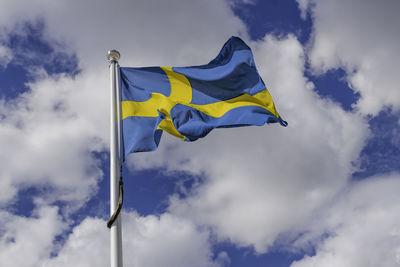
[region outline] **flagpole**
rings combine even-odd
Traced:
[[[110,64],[111,98],[110,122],[111,126],[110,135],[110,217],[117,210],[120,191],[120,187],[119,180],[121,164],[121,145],[120,115],[119,71],[119,66],[118,62],[120,55],[118,51],[114,50],[110,50],[107,54],[107,58]],[[123,267],[122,252],[122,243],[121,220],[121,216],[119,215],[112,225],[110,231],[110,253],[111,267]]]

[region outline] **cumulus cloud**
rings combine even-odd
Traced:
[[[281,114],[290,123],[287,128],[276,125],[261,127],[250,127],[225,130],[216,130],[204,139],[195,143],[183,144],[168,137],[164,139],[157,153],[142,155],[134,155],[128,160],[137,167],[166,166],[167,170],[180,170],[198,174],[206,174],[206,181],[193,189],[186,198],[172,197],[170,205],[170,212],[211,227],[221,240],[229,240],[241,246],[253,246],[258,253],[265,253],[279,236],[287,232],[297,234],[303,224],[311,214],[346,185],[349,176],[353,170],[352,161],[356,160],[367,134],[367,128],[361,117],[355,114],[343,111],[340,107],[329,101],[321,99],[312,91],[313,86],[304,76],[304,53],[301,45],[294,36],[278,39],[268,35],[263,41],[254,44],[256,61],[260,73],[266,82]]]
[[[74,77],[64,76],[49,76],[41,69],[37,79],[28,85],[29,91],[9,102],[3,100],[0,104],[1,119],[0,126],[2,130],[0,140],[3,151],[1,165],[1,186],[0,202],[4,203],[13,199],[20,188],[35,186],[48,186],[55,192],[51,200],[59,200],[75,202],[79,206],[96,191],[97,184],[102,175],[98,160],[90,153],[103,151],[108,143],[109,102],[109,77],[105,54],[108,49],[115,48],[121,51],[123,62],[129,65],[189,64],[202,60],[204,55],[208,59],[215,55],[218,48],[214,44],[223,42],[232,34],[245,33],[245,27],[239,19],[234,16],[226,1],[187,1],[175,0],[174,2],[150,1],[89,2],[74,4],[67,2],[49,3],[45,0],[34,3],[28,2],[23,5],[8,1],[3,2],[0,21],[1,31],[5,36],[8,31],[16,31],[23,36],[24,32],[21,23],[41,21],[43,25],[43,38],[51,47],[77,55],[82,72]],[[110,21],[106,18],[118,10],[118,14]],[[91,10],[89,19],[87,10]]]
[[[98,183],[102,177],[101,162],[92,152],[103,152],[108,145],[109,119],[109,75],[105,54],[108,49],[117,49],[122,53],[121,65],[137,66],[154,65],[183,65],[204,63],[217,54],[219,47],[215,43],[223,44],[231,35],[246,34],[245,26],[233,13],[226,1],[196,1],[176,0],[167,2],[159,1],[88,1],[77,3],[62,1],[51,3],[44,1],[16,3],[4,0],[0,12],[0,36],[4,42],[10,33],[18,33],[21,38],[27,37],[22,25],[40,22],[43,26],[40,30],[43,41],[53,49],[77,56],[81,72],[74,76],[63,74],[51,75],[43,68],[23,65],[28,73],[33,73],[35,79],[27,85],[28,90],[12,100],[0,100],[0,144],[2,151],[0,158],[0,203],[3,207],[17,198],[19,190],[34,187],[46,189],[38,197],[46,205],[60,201],[66,203],[60,212],[65,220],[69,221],[69,215],[83,205],[97,190]],[[126,254],[126,261],[150,261],[164,258],[163,265],[178,266],[216,266],[230,260],[225,254],[219,254],[214,264],[208,245],[208,234],[197,230],[193,223],[165,215],[160,218],[153,217],[139,225],[153,225],[147,236],[138,241],[150,244],[147,238],[164,245],[158,252],[163,257],[155,257],[153,252],[149,257],[150,249],[141,252],[147,259]],[[84,228],[91,223],[100,229],[100,221],[90,218],[87,223],[78,227],[58,256],[45,264],[67,264],[63,256],[74,250],[74,240],[84,243],[92,238],[98,240],[96,235]],[[161,235],[158,229],[166,229],[165,238],[181,242],[186,247],[177,246],[180,250],[169,249],[171,255],[167,255],[161,250],[167,250],[170,244],[158,239],[154,233]],[[41,250],[31,249],[31,264],[47,256]],[[4,256],[13,247],[10,242],[4,242]],[[182,256],[182,248],[191,258]],[[135,223],[133,218],[124,223]],[[58,223],[53,220],[50,225],[54,226]],[[87,256],[76,260],[82,262]],[[46,245],[52,246],[49,240]],[[140,247],[136,243],[131,246]]]
[[[40,206],[33,213],[31,217],[18,216],[5,211],[0,211],[0,258],[2,266],[17,266],[21,267],[28,266],[58,267],[67,266],[109,266],[109,231],[104,220],[89,217],[73,228],[65,243],[61,246],[57,242],[57,236],[61,235],[68,225],[58,213],[58,207]],[[208,231],[199,229],[196,225],[189,221],[178,218],[170,214],[164,214],[158,217],[152,215],[143,217],[134,212],[123,213],[124,226],[123,231],[124,264],[128,266],[149,266],[184,267],[188,266],[215,267],[222,266],[230,260],[224,251],[217,255],[213,255],[209,241],[210,236]]]
[[[141,217],[134,213],[124,213],[124,259],[127,264],[155,266],[216,266],[230,263],[226,253],[212,256],[208,232],[197,227],[209,227],[219,240],[229,240],[240,246],[253,246],[258,253],[264,253],[283,233],[292,238],[306,229],[310,219],[348,184],[348,179],[354,168],[352,162],[356,160],[368,134],[367,126],[359,114],[344,111],[330,100],[320,98],[313,90],[313,84],[304,77],[305,54],[301,45],[293,35],[279,39],[268,35],[258,42],[248,42],[254,49],[256,62],[281,114],[290,123],[288,128],[275,125],[214,131],[206,139],[186,144],[165,134],[158,152],[133,155],[128,158],[128,165],[138,168],[151,168],[162,167],[169,171],[185,171],[195,175],[204,175],[204,181],[191,187],[183,197],[172,196],[168,213],[158,216]],[[0,15],[0,25],[5,33],[22,21],[45,20],[44,35],[49,43],[57,46],[61,43],[68,52],[76,53],[82,72],[74,77],[64,76],[49,76],[45,73],[28,85],[30,90],[11,101],[0,101],[0,121],[1,171],[0,202],[5,203],[15,198],[18,190],[32,186],[49,186],[54,194],[46,196],[48,203],[58,200],[67,201],[71,206],[80,207],[95,191],[102,174],[99,161],[91,153],[105,150],[108,143],[108,71],[104,53],[109,49],[119,49],[122,55],[121,65],[137,66],[156,65],[193,65],[206,63],[215,56],[223,43],[231,35],[247,36],[244,24],[235,16],[226,1],[149,0],[135,1],[87,1],[77,4],[67,1],[48,2],[42,1],[19,3],[3,0]],[[56,257],[50,258],[52,242],[64,225],[54,208],[48,208],[39,217],[27,219],[5,212],[3,217],[10,216],[16,221],[21,220],[27,225],[46,217],[52,231],[39,247],[30,249],[32,262],[39,262],[48,266],[71,266],[75,259],[82,266],[97,266],[108,265],[108,260],[100,260],[98,254],[108,256],[108,232],[102,219],[88,218],[75,227]],[[379,56],[370,43],[363,47],[363,53],[354,53],[356,44],[345,48],[343,38],[339,38],[328,47],[330,38],[317,30],[327,24],[334,28],[333,34],[340,32],[331,23],[322,23],[315,28],[315,43],[310,52],[311,63],[315,70],[325,71],[339,66],[347,69],[352,87],[363,95],[357,106],[362,114],[373,113],[376,108],[368,102],[369,86],[374,87],[381,77],[373,71],[387,61],[392,65],[396,57]],[[389,92],[386,98],[383,93],[377,93],[378,105],[396,104],[396,93],[391,88],[393,73],[384,73],[388,83],[381,83],[382,91]],[[20,239],[11,236],[13,229],[7,224],[2,239],[2,255],[6,255]],[[352,37],[350,30],[358,30],[359,26],[350,24],[339,30],[346,33],[344,40]],[[393,51],[393,44],[376,40],[382,51]],[[316,23],[319,19],[320,6],[312,10]],[[341,230],[346,233],[352,225],[349,219]],[[303,13],[311,5],[306,1],[302,1]],[[363,29],[358,34],[371,42]],[[362,58],[358,54],[369,55],[370,59]],[[382,39],[391,36],[382,32]],[[345,208],[338,204],[335,209]]]
[[[371,0],[365,1],[358,0],[344,1],[328,1],[298,0],[299,6],[304,14],[310,12],[313,19],[313,36],[309,55],[312,68],[317,73],[325,72],[331,69],[342,68],[347,71],[347,78],[351,88],[360,94],[360,98],[355,107],[363,114],[377,115],[382,108],[389,106],[399,109],[400,103],[399,77],[400,73],[397,65],[400,59],[397,45],[400,41],[399,17],[400,5],[396,0],[375,1]]]
[[[52,189],[45,197],[50,201],[58,200],[74,202],[80,205],[91,195],[96,191],[98,180],[103,176],[98,162],[90,152],[104,150],[107,124],[102,122],[103,115],[99,114],[86,100],[90,99],[99,105],[106,106],[105,97],[94,93],[88,80],[92,76],[88,75],[80,76],[75,80],[64,76],[45,79],[30,85],[30,91],[25,93],[13,100],[0,102],[0,115],[2,119],[0,123],[0,141],[2,149],[1,160],[1,186],[0,202],[5,203],[13,199],[19,188],[27,188],[31,186],[46,187]],[[103,127],[103,131],[98,130],[99,125]]]
[[[23,267],[38,266],[37,263],[42,259],[50,256],[54,249],[54,238],[65,230],[67,225],[58,214],[58,207],[43,206],[36,209],[31,217],[18,216],[5,211],[0,211],[0,261],[2,266],[16,266]]]
[[[124,264],[127,266],[141,266],[156,267],[160,266],[173,267],[201,266],[202,267],[216,267],[220,266],[221,259],[227,261],[226,256],[222,255],[214,261],[210,246],[208,241],[209,237],[209,233],[198,229],[192,222],[180,219],[169,214],[164,214],[158,217],[152,215],[143,217],[134,212],[123,213],[123,232]],[[43,266],[49,267],[54,266],[60,267],[65,266],[109,266],[109,230],[105,227],[106,221],[95,218],[86,218],[82,223],[74,228],[72,233],[66,243],[56,257],[44,261]]]
[[[337,202],[332,205],[329,209],[325,209],[318,220],[318,223],[315,222],[309,225],[327,233],[329,236],[317,245],[315,256],[308,256],[292,264],[291,267],[322,266],[337,266],[350,267],[379,266],[386,267],[400,265],[400,230],[398,222],[400,221],[400,207],[398,204],[400,200],[398,189],[400,185],[400,178],[399,174],[394,174],[388,177],[377,177],[356,183],[346,192],[340,195]]]
[[[6,67],[10,61],[11,61],[13,57],[13,53],[11,49],[6,46],[0,45],[0,70]]]
[[[46,25],[46,38],[56,43],[62,42],[77,54],[82,67],[94,68],[99,71],[104,69],[106,51],[110,49],[117,49],[122,53],[121,62],[133,66],[194,64],[215,55],[218,49],[214,47],[215,43],[226,41],[233,34],[246,35],[246,29],[243,23],[234,15],[227,1],[223,0],[190,1],[180,0],[164,1],[154,0],[122,1],[110,2],[105,0],[97,1],[86,1],[78,4],[67,1],[60,1],[53,3],[43,0],[32,2],[26,1],[24,5],[16,3],[10,0],[2,0],[3,9],[0,14],[0,25],[9,29],[22,21],[32,21],[42,17]],[[170,53],[177,50],[180,52]]]

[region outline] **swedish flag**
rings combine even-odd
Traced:
[[[170,67],[120,68],[122,95],[121,103],[123,140],[124,144],[124,155],[134,152],[151,151],[157,149],[163,130],[185,141],[192,141],[205,136],[214,128],[246,126],[277,122],[284,126],[288,125],[280,116],[276,110],[272,99],[256,69],[251,49],[238,37],[231,37],[224,45],[218,56],[207,65],[188,67]]]

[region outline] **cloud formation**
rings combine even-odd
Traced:
[[[53,243],[55,236],[59,235],[66,229],[67,225],[58,214],[58,207],[41,206],[35,210],[32,216],[28,217],[15,215],[6,211],[0,211],[0,221],[1,225],[0,230],[0,261],[2,266],[17,266],[22,267],[37,266],[42,259],[51,255],[55,247]]]
[[[398,41],[396,4],[392,9],[370,2],[347,1],[340,4],[328,2],[299,1],[304,15],[309,11],[314,21],[313,39],[307,51],[293,35],[278,37],[267,35],[256,43],[248,40],[245,26],[233,13],[228,5],[239,1],[190,1],[184,0],[162,1],[85,1],[78,4],[67,1],[27,1],[23,4],[4,0],[0,14],[1,36],[20,29],[20,24],[44,20],[43,37],[53,48],[77,55],[81,71],[78,75],[50,74],[42,69],[29,69],[38,77],[26,86],[30,89],[13,100],[0,100],[0,200],[1,206],[16,200],[19,190],[35,187],[52,189],[37,197],[32,216],[27,218],[2,209],[0,215],[0,262],[8,262],[14,253],[23,251],[27,258],[20,258],[20,266],[31,266],[36,263],[46,266],[70,266],[79,262],[81,266],[107,266],[107,259],[99,259],[98,254],[108,255],[108,232],[102,219],[88,217],[72,229],[65,242],[57,245],[56,238],[71,226],[70,214],[86,203],[97,191],[98,182],[103,178],[101,162],[93,153],[105,151],[108,144],[108,73],[105,51],[115,48],[122,52],[121,64],[131,66],[204,64],[214,57],[230,35],[241,35],[253,49],[257,66],[275,101],[279,112],[289,123],[288,129],[275,125],[213,131],[206,139],[186,144],[165,134],[157,152],[130,156],[127,163],[130,168],[164,168],[169,175],[183,171],[202,178],[181,194],[171,196],[168,211],[160,216],[140,216],[132,211],[124,213],[125,263],[150,266],[221,266],[229,264],[227,253],[212,255],[212,242],[228,240],[238,246],[254,247],[256,253],[266,253],[276,242],[302,250],[315,239],[316,255],[297,262],[293,266],[307,266],[313,263],[323,266],[328,260],[337,263],[351,262],[355,266],[369,266],[357,259],[364,256],[372,263],[385,259],[380,266],[392,266],[399,258],[398,231],[395,224],[398,219],[397,199],[394,188],[398,188],[398,175],[354,184],[348,189],[351,175],[356,169],[355,163],[369,133],[364,114],[375,114],[386,105],[398,107],[400,97],[396,88],[398,54],[395,45]],[[318,96],[313,90],[314,85],[304,75],[307,55],[316,74],[340,67],[346,69],[351,87],[360,93],[361,98],[356,105],[358,113],[344,111],[339,105]],[[11,48],[5,42],[0,48],[0,65],[5,67],[13,58],[5,56]],[[38,241],[23,238],[28,230],[38,235]],[[380,31],[387,16],[393,23],[384,31]],[[38,225],[50,230],[45,235],[35,231]],[[61,209],[51,206],[58,201],[68,203]],[[376,10],[371,21],[366,19],[369,9]],[[356,245],[361,242],[368,245],[368,250],[360,250]],[[369,250],[376,251],[377,258],[364,253]],[[339,13],[344,15],[339,22],[334,15]],[[332,235],[320,241],[326,232]],[[305,233],[303,239],[298,239],[299,233]],[[375,224],[383,225],[380,229],[374,229]],[[380,248],[375,247],[376,242],[384,245]],[[348,246],[353,255],[346,254]],[[217,240],[210,239],[210,231]]]
[[[207,61],[217,49],[213,44],[231,34],[236,34],[245,29],[241,21],[233,16],[228,4],[223,1],[201,2],[177,1],[167,4],[157,1],[120,1],[116,3],[104,2],[72,4],[68,2],[61,2],[49,4],[45,1],[36,3],[16,4],[11,1],[4,1],[4,7],[0,21],[1,31],[7,37],[7,32],[14,31],[23,36],[26,32],[21,24],[42,21],[43,27],[43,38],[53,49],[64,50],[77,55],[82,72],[74,77],[59,75],[50,77],[42,68],[38,71],[35,66],[36,81],[29,84],[29,91],[9,102],[2,101],[0,105],[1,117],[1,144],[3,149],[1,166],[2,170],[1,177],[2,188],[0,201],[4,203],[13,199],[20,188],[45,185],[55,190],[52,200],[74,201],[81,204],[95,192],[97,183],[103,177],[98,160],[91,152],[102,152],[108,143],[108,98],[109,92],[108,71],[105,53],[109,48],[119,48],[123,61],[130,65],[165,64],[185,64],[203,60],[203,54],[209,54]],[[111,11],[118,11],[118,15],[111,22],[105,19]],[[88,9],[93,11],[88,19]],[[178,53],[165,53],[178,50]],[[74,13],[74,19],[69,15]]]
[[[209,232],[199,230],[192,222],[183,220],[175,217],[169,214],[164,214],[158,217],[152,215],[143,217],[133,212],[123,214],[123,231],[124,265],[129,266],[141,266],[156,267],[160,266],[173,267],[185,267],[189,266],[202,267],[217,267],[222,266],[229,259],[223,256],[216,255],[215,262],[208,239],[209,239]],[[109,234],[108,230],[105,226],[106,222],[100,219],[88,217],[73,229],[72,233],[56,257],[44,260],[42,266],[47,267],[58,266],[56,267],[71,266],[96,266],[103,267],[109,266],[109,251],[108,246],[109,238]]]
[[[73,228],[64,244],[57,241],[57,236],[61,235],[69,226],[58,213],[58,207],[42,206],[35,210],[33,216],[29,217],[14,215],[4,211],[0,212],[1,231],[0,242],[0,258],[2,266],[17,266],[21,267],[28,266],[58,267],[67,266],[109,266],[109,232],[105,221],[97,218],[87,217],[79,224]],[[142,217],[133,212],[123,214],[124,222],[123,232],[124,262],[125,266],[148,266],[185,267],[189,266],[214,267],[224,266],[230,260],[223,251],[218,255],[213,255],[209,241],[209,232],[205,230],[200,230],[192,222],[180,219],[170,214],[164,214],[160,217],[150,216]]]
[[[3,246],[2,254],[5,259],[13,251],[22,251],[15,247],[29,249],[29,255],[21,260],[20,266],[30,266],[43,262],[48,266],[67,264],[73,259],[88,266],[97,266],[98,251],[108,250],[108,232],[103,220],[88,218],[76,227],[65,243],[60,250],[58,256],[49,259],[54,249],[54,239],[69,226],[71,214],[84,205],[97,191],[98,183],[103,177],[100,159],[93,152],[103,152],[108,145],[109,113],[108,109],[109,77],[105,54],[108,49],[119,49],[122,55],[121,64],[134,65],[183,64],[204,63],[216,54],[219,48],[214,43],[222,43],[231,35],[246,34],[244,24],[235,16],[226,1],[177,1],[167,3],[162,1],[129,1],[109,2],[87,1],[79,4],[66,1],[51,3],[45,1],[18,3],[4,0],[0,13],[0,34],[4,43],[2,47],[1,64],[5,67],[12,59],[6,57],[6,53],[13,49],[7,37],[11,33],[27,39],[27,33],[22,25],[42,23],[43,27],[39,29],[44,42],[53,49],[76,55],[81,72],[72,77],[67,73],[54,74],[39,66],[22,65],[34,78],[27,86],[27,90],[12,100],[0,100],[0,144],[2,148],[1,161],[0,198],[1,208],[18,200],[18,192],[34,187],[39,189],[35,204],[34,212],[39,209],[39,202],[53,212],[39,215],[38,219],[16,215],[11,212],[5,212],[4,217],[14,216],[10,222],[23,221],[22,227],[42,223],[57,230],[47,232],[47,238],[34,248],[27,246],[35,240],[24,243],[13,237],[14,230],[5,224],[0,227]],[[164,266],[218,266],[230,261],[226,254],[212,256],[207,232],[198,231],[197,226],[191,222],[165,214],[160,217],[148,217],[142,222],[135,223],[139,216],[127,214],[125,234],[127,252],[133,246],[137,250],[142,250],[140,255],[127,253],[125,257],[126,262],[145,262],[159,266],[159,262],[151,262],[162,258]],[[93,257],[82,256],[76,247],[85,247],[100,239],[104,241],[98,244],[98,250]],[[154,252],[143,244],[154,245],[149,239],[160,244],[159,257],[154,257]],[[138,235],[144,231],[141,239],[131,239],[129,233],[133,231]],[[65,203],[60,210],[49,206],[60,202]],[[179,245],[175,251],[169,242],[176,241]],[[163,235],[159,234],[161,229],[170,229]],[[135,230],[134,224],[141,226],[143,230]],[[108,265],[107,259],[102,259],[102,264]],[[20,235],[21,229],[16,229]]]
[[[375,177],[371,179],[355,183],[348,191],[338,196],[337,201],[334,205],[320,214],[319,219],[309,226],[315,226],[314,231],[317,229],[329,234],[327,237],[317,245],[316,251],[316,255],[310,257],[308,256],[299,261],[292,264],[291,267],[322,266],[341,266],[345,267],[356,266],[396,266],[400,264],[400,229],[398,223],[400,219],[400,207],[398,204],[400,200],[398,189],[400,185],[400,178],[399,173],[384,177]]]
[[[354,169],[352,164],[357,158],[368,132],[363,119],[358,115],[344,111],[334,103],[320,98],[312,89],[312,85],[304,76],[304,54],[301,44],[292,36],[280,39],[268,35],[263,41],[254,44],[256,61],[261,76],[264,77],[280,113],[290,123],[286,129],[276,124],[260,128],[252,127],[224,130],[215,130],[205,139],[195,143],[175,145],[175,140],[164,138],[157,154],[135,155],[131,157],[132,163],[138,166],[150,167],[154,165],[166,166],[170,170],[180,170],[199,174],[204,173],[207,177],[205,182],[194,188],[185,198],[173,197],[171,201],[170,212],[212,227],[221,240],[229,240],[241,246],[253,246],[258,253],[265,253],[281,234],[297,235],[312,213],[346,186],[348,178]]]
[[[58,200],[75,203],[79,206],[91,195],[96,191],[98,181],[103,175],[98,162],[90,152],[105,150],[106,131],[98,131],[98,122],[102,121],[103,115],[98,114],[93,108],[85,104],[85,99],[89,99],[88,94],[93,101],[106,105],[103,97],[89,91],[91,82],[87,82],[90,75],[80,76],[75,80],[64,76],[46,78],[30,85],[30,91],[22,94],[17,99],[0,102],[0,112],[2,119],[0,123],[0,141],[2,149],[1,160],[1,187],[0,202],[4,204],[12,200],[20,189],[36,186],[51,189],[45,197],[51,202]],[[104,123],[102,127],[106,128],[108,124]]]
[[[400,99],[399,80],[400,72],[397,65],[400,59],[397,45],[400,41],[400,19],[398,15],[400,11],[400,5],[398,1],[394,0],[377,1],[347,0],[333,2],[329,1],[299,0],[298,2],[303,14],[310,12],[313,22],[313,28],[311,48],[309,55],[312,68],[316,73],[323,73],[331,69],[344,68],[347,73],[347,79],[351,88],[361,96],[355,107],[363,114],[377,115],[381,109],[388,106],[396,109],[400,108]]]
[[[6,46],[0,45],[0,70],[5,68],[12,59],[13,58],[13,54],[11,49]]]

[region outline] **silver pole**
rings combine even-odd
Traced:
[[[118,206],[119,190],[119,179],[121,162],[120,153],[120,132],[119,128],[120,114],[120,107],[119,92],[116,91],[119,90],[119,66],[118,61],[120,57],[119,51],[112,50],[107,52],[107,58],[110,64],[111,97],[111,109],[110,122],[111,126],[110,137],[110,216],[114,213]],[[111,226],[110,237],[110,251],[111,267],[123,267],[122,251],[121,215],[119,215],[115,223]]]

